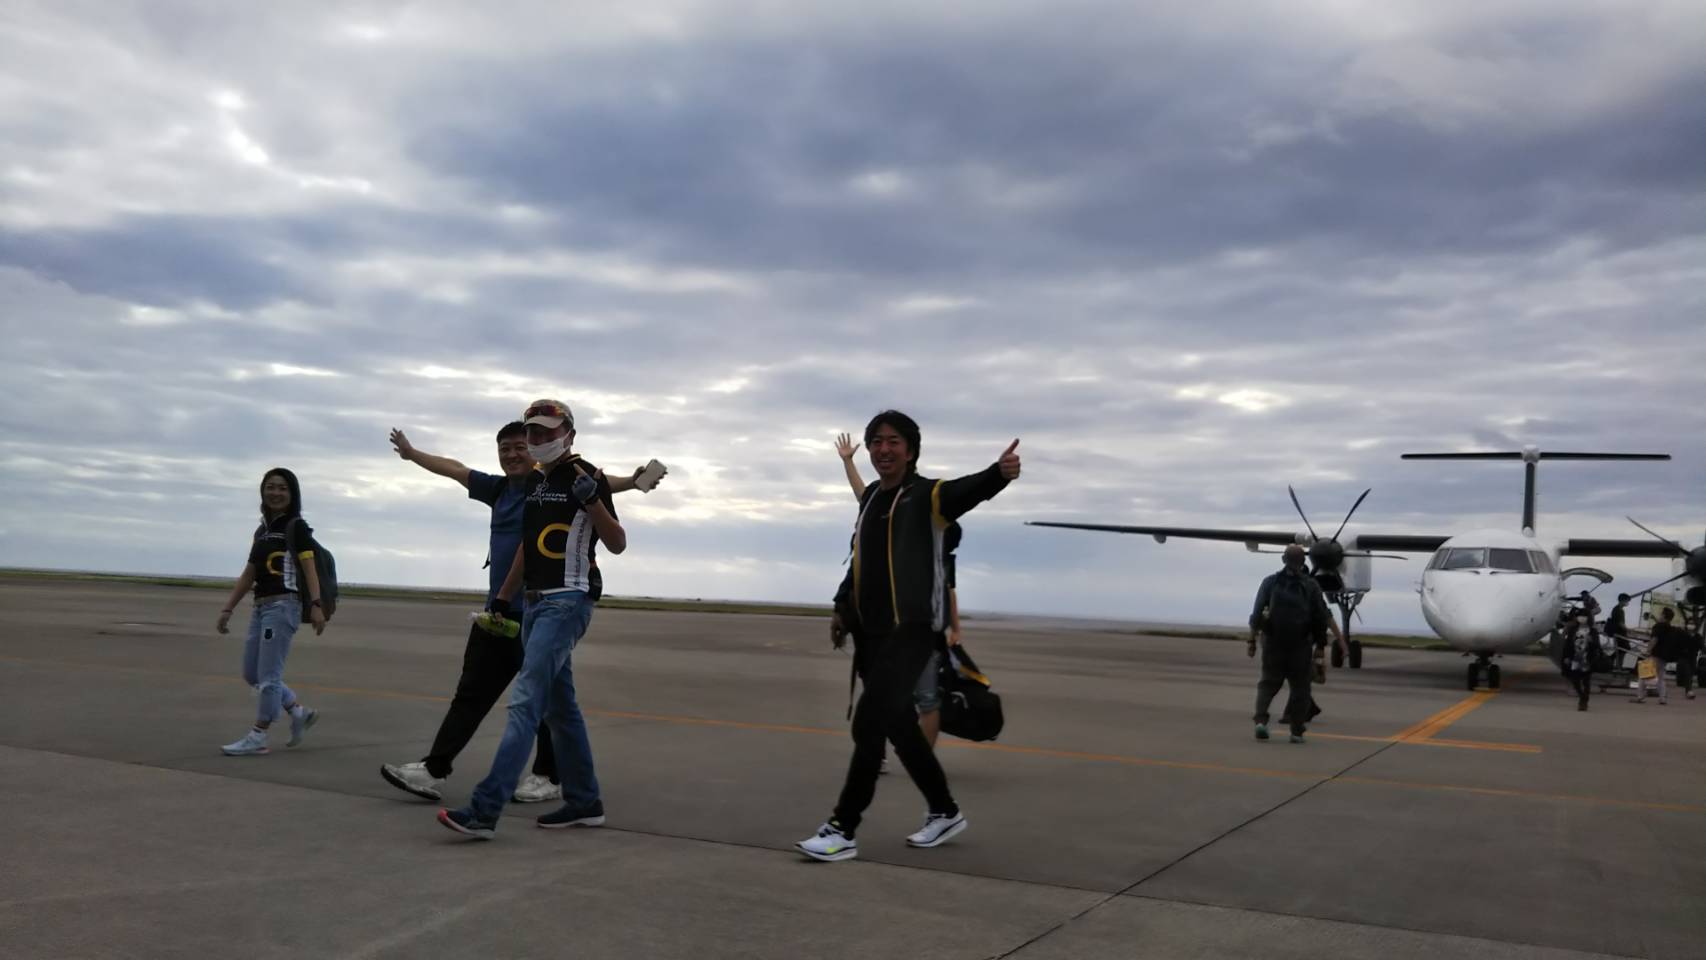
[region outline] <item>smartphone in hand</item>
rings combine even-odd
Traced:
[[[649,492],[656,487],[667,471],[664,465],[656,459],[651,459],[641,470],[635,479],[635,487],[643,492]]]

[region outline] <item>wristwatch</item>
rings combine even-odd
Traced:
[[[313,600],[308,604],[312,607],[322,607],[322,600],[317,598]]]

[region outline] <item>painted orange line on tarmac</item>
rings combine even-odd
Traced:
[[[1341,776],[1331,782],[1464,793],[1494,797],[1577,802],[1605,806],[1697,814],[1706,814],[1706,806],[1687,804],[1676,804],[1607,798],[1584,795],[1558,794],[1514,789],[1478,787],[1369,777]]]
[[[1544,749],[1538,745],[1428,738],[1402,739],[1396,736],[1388,737],[1362,736],[1309,732],[1308,739],[1321,739],[1413,745],[1534,754],[1544,753]]]
[[[1456,748],[1530,754],[1541,754],[1544,749],[1538,745],[1443,739],[1438,739],[1430,738],[1401,741],[1413,745]]]
[[[985,742],[981,743],[957,740],[943,740],[937,743],[938,748],[970,749],[1139,766],[1151,766],[1298,779],[1314,779],[1315,775],[1300,772],[1242,767],[1200,762],[1167,760]],[[672,724],[695,725],[765,731],[847,736],[846,729],[823,728],[681,716],[589,709],[583,709],[585,713],[608,718],[639,719]]]
[[[1403,742],[1415,742],[1431,738],[1478,708],[1488,700],[1497,695],[1497,691],[1477,691],[1466,698],[1394,735],[1394,739]]]
[[[728,720],[708,718],[605,710],[583,707],[583,713],[604,718],[633,719],[675,724],[720,727],[775,732],[783,732],[822,735],[847,736],[847,731],[842,729],[808,727],[804,726]]]
[[[1154,767],[1291,779],[1315,779],[1316,775],[1303,772],[1053,749],[997,743],[978,743],[956,740],[942,740],[937,746],[1135,766]],[[814,735],[847,736],[845,728],[827,728],[588,708],[582,708],[585,714],[602,718],[644,720],[663,723]],[[41,666],[54,666],[173,676],[227,683],[241,683],[241,679],[224,674],[210,674],[139,666],[98,664],[0,655],[0,661]],[[1381,743],[1402,742],[1433,746],[1540,753],[1541,748],[1529,745],[1422,739],[1401,740],[1397,737],[1370,737],[1334,734],[1311,734],[1312,738]],[[292,685],[300,691],[440,703],[450,702],[451,698],[438,695],[326,685],[309,682]],[[1428,720],[1432,720],[1465,706],[1461,703]],[[1452,790],[1448,785],[1417,785]]]

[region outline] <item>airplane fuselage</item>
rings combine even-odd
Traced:
[[[1432,629],[1453,648],[1480,655],[1521,651],[1545,636],[1555,627],[1565,596],[1557,548],[1545,546],[1532,536],[1500,530],[1478,530],[1455,536],[1438,548],[1423,574],[1419,591],[1423,616]]]

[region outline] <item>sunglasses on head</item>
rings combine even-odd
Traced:
[[[524,420],[538,416],[555,417],[567,417],[567,411],[560,404],[536,404],[527,408],[523,416]]]

